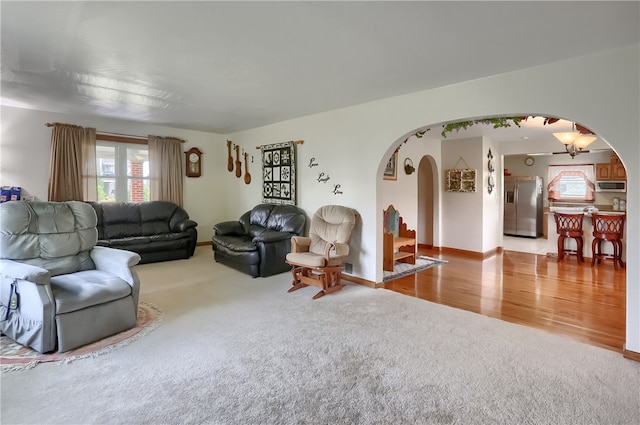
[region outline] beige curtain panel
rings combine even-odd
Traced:
[[[85,128],[73,125],[56,123],[46,125],[52,127],[50,170],[50,175],[48,185],[48,201],[63,201],[76,200],[81,201],[96,200],[96,156],[95,152],[96,140],[96,128]]]
[[[160,200],[169,201],[183,207],[183,177],[182,144],[183,140],[175,138],[149,135],[148,138],[149,160],[150,166],[150,192],[151,200]]]

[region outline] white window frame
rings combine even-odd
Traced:
[[[127,159],[128,149],[143,150],[148,150],[148,145],[137,143],[128,143],[100,140],[96,140],[96,147],[104,147],[115,148],[114,168],[115,192],[116,195],[115,202],[125,202],[129,201],[129,181],[134,179],[145,180],[150,184],[150,176],[145,177],[131,176],[128,174]],[[100,157],[96,153],[96,164],[97,170],[101,173],[99,161]],[[100,174],[96,175],[96,184],[99,184],[99,181],[105,177]],[[100,201],[104,203],[109,201]]]

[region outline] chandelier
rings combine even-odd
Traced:
[[[592,134],[583,134],[579,131],[576,131],[575,124],[574,122],[572,125],[572,131],[568,132],[564,132],[552,133],[559,141],[565,145],[566,152],[569,153],[572,159],[579,154],[590,144],[598,138]]]

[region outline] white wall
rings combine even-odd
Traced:
[[[48,187],[50,142],[52,129],[44,126],[48,122],[59,122],[96,128],[98,132],[122,134],[145,137],[150,134],[154,135],[178,137],[186,141],[183,152],[196,145],[203,153],[202,159],[202,178],[184,178],[184,206],[191,218],[198,223],[198,242],[210,241],[213,234],[212,225],[227,217],[227,193],[223,186],[215,183],[221,179],[226,168],[226,146],[224,137],[219,135],[96,117],[76,116],[2,106],[1,110],[0,157],[0,185],[19,186],[23,187],[23,196],[34,196],[39,200],[47,200]]]
[[[640,130],[637,123],[640,112],[640,45],[636,45],[537,67],[308,116],[234,134],[227,137],[252,153],[257,145],[300,139],[306,140],[298,149],[298,205],[310,214],[322,205],[336,203],[356,208],[362,216],[356,231],[354,249],[349,259],[355,275],[376,282],[382,282],[382,212],[385,207],[381,177],[388,158],[394,150],[413,130],[446,122],[493,116],[538,115],[557,116],[582,123],[606,140],[620,156],[628,171],[629,191],[627,195],[628,222],[627,315],[627,348],[640,353],[640,213],[640,167],[630,166],[640,163]],[[226,171],[226,145],[217,135],[207,135],[195,143],[204,144],[206,138],[211,138],[204,155],[205,176],[198,186],[198,200],[189,200],[188,208],[205,222],[213,223],[223,209],[221,203],[227,203],[226,217],[236,217],[261,201],[261,184],[245,185]],[[11,150],[22,149],[25,143],[46,155],[49,138],[40,133],[37,141],[27,140],[32,134],[21,126],[12,125],[6,130],[3,116],[3,150],[6,137],[16,138],[6,145]],[[316,181],[316,173],[320,169],[332,177],[329,183],[341,185],[342,195],[333,194],[330,187]],[[486,155],[482,147],[465,157],[469,165],[481,169]],[[219,142],[215,155],[221,171],[208,170],[209,148]],[[141,134],[131,127],[103,128],[93,122],[98,130]],[[44,114],[41,118],[25,125],[40,126],[54,118]],[[13,154],[5,160],[3,151],[3,165],[18,159],[24,163],[26,156]],[[305,168],[311,157],[315,157],[320,166],[313,169]],[[472,222],[477,213],[473,208],[466,208],[466,217]],[[483,250],[483,242],[471,241],[476,250]],[[73,121],[81,125],[92,125],[89,119]],[[452,231],[443,226],[441,230],[443,239]],[[13,174],[11,181],[27,181]],[[462,213],[455,222],[464,220]],[[175,135],[190,139],[182,133]]]
[[[468,168],[476,170],[476,192],[449,192],[443,189],[442,200],[442,224],[443,234],[441,246],[445,247],[478,252],[483,252],[483,221],[482,214],[483,196],[482,187],[483,181],[482,169],[484,164],[482,150],[482,138],[446,140],[442,142],[442,158],[443,186],[446,186],[446,179],[447,171],[451,169],[464,169]],[[455,233],[446,229],[456,229]]]

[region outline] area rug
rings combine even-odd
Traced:
[[[30,348],[20,345],[4,335],[0,338],[0,362],[2,373],[30,369],[41,363],[50,362],[68,363],[82,358],[93,357],[109,352],[126,345],[147,334],[156,328],[162,320],[164,315],[161,310],[149,303],[139,302],[137,322],[134,328],[64,353],[56,353],[42,354]]]
[[[424,270],[447,263],[447,261],[424,256],[418,256],[416,259],[416,264],[412,264],[397,262],[394,265],[394,271],[384,271],[383,281],[386,282],[400,278]]]

